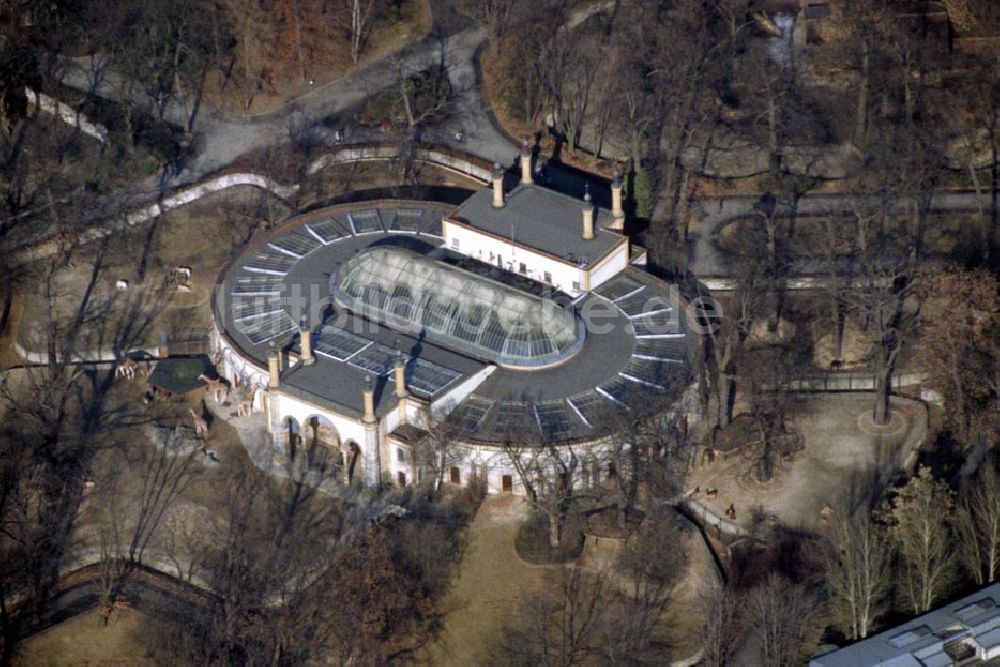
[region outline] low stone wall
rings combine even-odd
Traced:
[[[250,186],[266,190],[282,198],[290,198],[298,189],[298,185],[282,185],[262,175],[251,173],[232,173],[214,177],[203,182],[177,191],[154,203],[135,209],[125,214],[126,223],[132,226],[140,224],[171,210],[197,200],[209,194],[237,186]],[[63,239],[50,238],[31,246],[11,252],[11,264],[18,265],[52,256],[58,252]],[[105,224],[93,227],[79,234],[78,239],[85,242],[95,240],[109,235],[115,231],[114,225]]]
[[[55,116],[68,125],[76,128],[100,142],[105,144],[108,140],[108,130],[102,126],[92,122],[85,116],[68,105],[42,93],[25,87],[24,94],[30,104],[34,106],[41,112],[50,114]]]
[[[743,527],[728,519],[720,516],[714,512],[712,508],[688,495],[680,502],[686,510],[707,529],[712,528],[717,529],[720,533],[736,537],[740,537],[746,535],[746,531]]]
[[[109,348],[78,352],[71,354],[68,362],[79,364],[92,364],[96,365],[109,364],[117,361],[118,357],[115,351]],[[22,345],[20,341],[15,340],[14,348],[17,354],[31,364],[47,364],[50,360],[48,351],[29,350]],[[147,347],[129,349],[129,353],[142,352],[153,358],[159,358],[161,349],[157,346]]]
[[[180,190],[164,198],[160,201],[132,212],[126,216],[126,220],[129,225],[139,224],[173,209],[192,202],[205,196],[234,186],[251,186],[270,191],[277,196],[284,199],[291,197],[298,189],[297,185],[282,185],[264,176],[252,173],[234,173],[216,177],[194,186]]]
[[[397,159],[409,152],[411,158],[486,184],[490,182],[492,175],[492,167],[487,161],[471,155],[427,145],[418,145],[412,148],[389,144],[344,145],[334,152],[314,160],[307,169],[307,173],[311,175],[332,165],[360,161],[387,160]]]

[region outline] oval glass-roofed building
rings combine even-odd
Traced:
[[[381,201],[331,207],[292,218],[234,258],[219,280],[214,309],[218,364],[244,409],[265,413],[276,458],[290,459],[298,444],[308,444],[308,464],[331,470],[347,485],[414,484],[424,475],[415,452],[446,433],[451,453],[444,481],[464,485],[475,479],[493,493],[522,492],[510,451],[539,445],[578,460],[574,473],[585,486],[606,475],[611,441],[631,412],[657,404],[666,410],[688,384],[692,351],[677,290],[645,272],[645,250],[632,246],[621,231],[620,189],[611,212],[525,181],[507,193],[497,179],[491,188],[476,193],[458,207],[415,201]]]

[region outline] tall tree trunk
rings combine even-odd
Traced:
[[[398,67],[400,93],[401,95],[409,127],[412,128],[416,125],[414,116],[412,110],[409,94],[407,87],[407,82],[402,69],[402,61],[400,61]]]
[[[882,350],[877,353],[875,376],[875,393],[873,411],[873,422],[877,425],[885,425],[889,423],[890,411],[891,373],[891,367],[885,363]]]
[[[869,96],[870,64],[870,53],[866,45],[862,56],[861,77],[857,98],[855,126],[853,144],[860,152],[863,161],[866,152]]]
[[[296,45],[296,57],[299,76],[301,80],[305,80],[304,63],[302,53],[302,43],[301,24],[299,12],[299,0],[293,0],[292,5],[292,14]]]
[[[832,361],[839,362],[841,361],[843,353],[844,320],[841,301],[835,294],[830,299],[830,313],[833,337],[832,356]],[[839,278],[832,271],[829,279],[833,286]]]
[[[960,361],[958,357],[958,353],[960,349],[957,345],[952,347],[949,356],[948,363],[949,373],[952,379],[952,393],[954,401],[955,416],[960,426],[960,433],[961,437],[966,438],[969,434],[969,419],[966,413],[963,383],[960,376],[959,369]]]

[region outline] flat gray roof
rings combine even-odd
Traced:
[[[987,648],[995,644],[1000,630],[1000,582],[914,619],[866,639],[812,659],[809,667],[851,667],[887,665],[897,666],[951,664],[951,660],[945,652],[945,646],[957,641],[975,642]]]
[[[520,185],[507,193],[505,206],[501,208],[492,207],[492,189],[484,189],[473,195],[447,218],[468,225],[510,242],[512,235],[514,244],[537,250],[573,263],[579,263],[585,258],[588,264],[593,263],[626,240],[624,236],[604,228],[614,222],[609,210],[595,207],[595,237],[589,241],[582,238],[582,212],[584,204],[582,200],[535,185]]]

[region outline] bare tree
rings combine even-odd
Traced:
[[[450,467],[459,463],[464,452],[458,445],[458,427],[452,422],[445,420],[429,428],[426,435],[414,445],[413,454],[415,467],[419,472],[419,482],[426,487],[428,500],[438,498],[443,487]]]
[[[747,595],[747,608],[753,633],[757,640],[760,652],[761,664],[777,667],[795,663],[799,658],[805,644],[806,637],[816,613],[817,601],[801,584],[794,583],[775,573],[770,573],[764,582],[751,589]]]
[[[915,280],[911,258],[902,257],[887,245],[868,253],[859,269],[858,278],[851,288],[844,293],[846,305],[857,313],[863,325],[869,330],[872,341],[870,359],[875,381],[875,399],[873,407],[873,421],[880,425],[888,423],[890,416],[891,379],[902,349],[913,329],[916,314],[907,298],[914,294]]]
[[[597,657],[601,648],[603,630],[609,610],[609,583],[605,575],[574,567],[556,570],[547,576],[542,591],[525,599],[520,613],[512,617],[494,642],[494,648],[505,656],[505,660],[516,665],[577,665]]]
[[[886,611],[891,584],[891,556],[890,545],[885,527],[873,521],[867,506],[862,506],[852,510],[846,503],[840,510],[833,513],[825,532],[827,543],[823,546],[820,559],[839,623],[849,639],[864,639],[870,634],[881,614]]]
[[[785,416],[789,406],[790,396],[787,388],[788,370],[795,366],[791,352],[779,346],[767,346],[748,350],[743,353],[741,363],[741,375],[744,379],[745,396],[756,431],[757,440],[749,450],[752,464],[751,475],[759,481],[765,482],[772,479],[780,458],[794,452],[795,439],[785,432]]]
[[[712,583],[699,596],[699,611],[703,620],[702,630],[705,664],[711,667],[720,667],[731,664],[747,631],[741,599],[736,591],[719,583]]]
[[[989,456],[981,465],[976,477],[960,490],[955,525],[958,537],[962,563],[977,585],[982,586],[993,583],[1000,574],[1000,476],[997,471],[996,460]]]
[[[504,453],[517,474],[530,504],[535,512],[545,516],[549,527],[549,547],[556,550],[561,544],[563,527],[574,502],[576,477],[582,462],[572,447],[546,445],[526,434],[510,433],[503,444]]]
[[[885,516],[889,522],[893,539],[902,561],[901,584],[902,590],[914,614],[926,613],[947,592],[954,569],[951,525],[954,502],[952,493],[944,482],[935,479],[927,466],[920,466],[917,474],[886,503]]]
[[[991,365],[991,348],[992,328],[1000,317],[1000,286],[994,273],[983,269],[966,270],[956,266],[928,265],[922,269],[917,291],[921,301],[920,322],[915,346],[920,355],[922,365],[928,375],[927,382],[941,393],[947,407],[945,417],[958,438],[971,446],[978,437],[984,446],[992,445],[990,422],[995,418],[991,398],[992,374],[982,372]]]
[[[668,649],[664,640],[660,635],[667,606],[674,600],[674,592],[686,565],[685,535],[672,511],[661,507],[651,507],[638,533],[626,546],[619,556],[616,571],[625,582],[620,595],[621,613],[612,614],[608,620],[606,657],[615,662],[624,661],[630,664],[642,663],[651,664],[662,661]]]
[[[336,15],[336,20],[347,30],[350,37],[352,63],[357,64],[371,32],[373,22],[376,17],[379,0],[338,0],[339,10]]]

